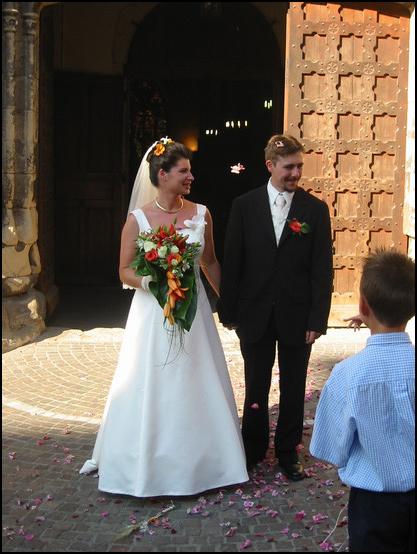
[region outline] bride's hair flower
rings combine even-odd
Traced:
[[[157,142],[154,150],[153,153],[155,156],[159,156],[163,154],[165,152],[166,148],[167,145],[174,142],[173,140],[167,137],[163,137]]]
[[[163,144],[159,143],[155,146],[154,155],[159,156],[163,154],[165,150],[165,146]]]

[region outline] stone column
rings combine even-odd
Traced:
[[[3,115],[8,115],[3,133],[7,138],[5,152],[3,149],[3,165],[6,165],[6,197],[3,197],[3,237],[2,252],[3,264],[2,287],[3,293],[2,326],[3,333],[2,350],[6,351],[29,342],[38,336],[45,328],[45,300],[43,294],[33,288],[36,282],[41,269],[39,253],[37,245],[38,219],[34,196],[34,190],[37,173],[38,117],[38,101],[39,75],[38,62],[39,14],[34,12],[34,2],[18,2],[13,7],[6,5],[3,9],[3,52],[6,62],[3,66],[7,69],[6,84],[2,86],[9,93],[4,95]]]

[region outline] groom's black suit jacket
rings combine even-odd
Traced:
[[[299,236],[293,233],[286,222],[277,247],[266,185],[236,198],[233,203],[226,234],[219,302],[218,307],[219,318],[222,323],[236,325],[239,338],[246,342],[254,342],[260,339],[266,330],[272,314],[275,315],[278,338],[287,344],[300,345],[305,343],[305,334],[308,329],[325,334],[330,308],[333,276],[332,261],[332,244],[329,212],[327,204],[298,187],[295,191],[287,219],[296,218],[300,223],[307,222],[311,232]]]

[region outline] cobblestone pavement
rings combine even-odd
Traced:
[[[119,350],[123,329],[96,329],[86,332],[49,327],[47,332],[36,342],[3,355],[3,551],[92,552],[175,552],[300,551],[319,552],[324,549],[346,550],[346,506],[348,489],[339,482],[335,469],[308,456],[308,444],[319,392],[334,363],[362,348],[368,334],[367,329],[355,334],[352,330],[331,331],[315,344],[309,369],[306,395],[304,445],[301,454],[309,477],[298,483],[287,482],[278,471],[271,457],[254,469],[249,483],[208,492],[192,497],[143,499],[102,493],[97,490],[97,479],[92,476],[79,476],[78,470],[91,453]],[[242,360],[235,334],[219,326],[240,416],[242,412],[244,389]],[[271,427],[275,422],[278,408],[277,369],[275,367],[270,398]],[[147,528],[137,529],[125,538],[117,538],[117,534],[132,525],[147,521],[165,509],[165,513],[150,522]],[[330,538],[326,539],[339,516],[338,524]]]

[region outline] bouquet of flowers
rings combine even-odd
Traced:
[[[142,276],[150,275],[152,279],[149,285],[149,290],[155,297],[163,310],[164,316],[172,326],[177,325],[181,331],[189,331],[195,316],[197,304],[197,293],[195,281],[194,263],[201,244],[197,242],[186,244],[187,236],[177,233],[173,223],[169,227],[161,225],[158,229],[140,233],[136,241],[137,249],[135,257],[131,265],[137,275]]]

